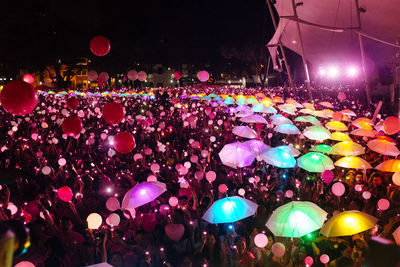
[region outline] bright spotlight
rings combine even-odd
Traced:
[[[336,67],[333,66],[329,68],[328,71],[328,76],[331,78],[335,78],[337,77],[339,73],[339,69]]]
[[[357,70],[355,67],[349,67],[347,71],[348,76],[352,77],[356,76],[358,71]]]
[[[319,72],[320,76],[324,76],[325,74],[325,70],[324,69],[320,69]]]

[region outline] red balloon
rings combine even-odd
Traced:
[[[121,104],[114,102],[109,102],[103,106],[102,115],[105,121],[113,125],[119,124],[123,119],[125,115],[125,112],[123,107]]]
[[[76,109],[78,107],[79,103],[78,99],[75,97],[70,97],[72,98],[68,98],[67,101],[67,107],[71,109]]]
[[[340,112],[334,112],[332,116],[332,119],[335,121],[342,121],[343,119],[343,114]]]
[[[346,99],[347,97],[345,93],[339,93],[338,95],[338,99],[342,101]]]
[[[11,81],[5,85],[0,93],[0,101],[3,108],[9,113],[14,115],[18,115],[22,116],[30,113],[33,111],[37,104],[38,99],[37,94],[33,86],[25,82],[21,81]]]
[[[57,191],[58,196],[62,201],[67,202],[71,201],[73,196],[73,193],[70,187],[66,186],[60,187]]]
[[[28,83],[31,84],[34,82],[34,77],[30,74],[25,74],[23,77],[22,81],[23,79],[23,81]]]
[[[121,132],[114,136],[114,147],[116,151],[122,154],[126,154],[131,152],[135,147],[135,141],[134,137],[131,133],[127,132]]]
[[[82,123],[80,118],[75,116],[71,116],[63,120],[62,127],[62,129],[65,134],[69,136],[76,136],[80,134],[82,130]]]
[[[396,133],[400,131],[400,118],[399,118],[395,116],[390,116],[385,120],[383,124],[386,134],[391,135]]]
[[[90,42],[90,49],[94,55],[95,54],[97,56],[104,56],[108,54],[110,50],[110,43],[108,39],[104,36],[96,36],[92,38]]]
[[[173,75],[174,75],[174,78],[178,80],[182,78],[182,73],[179,71],[175,71]]]

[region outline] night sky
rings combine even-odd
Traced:
[[[134,62],[147,63],[160,63],[173,66],[185,63],[221,68],[226,63],[220,51],[235,49],[239,50],[246,46],[262,49],[274,32],[265,0],[204,0],[200,1],[174,0],[164,1],[154,0],[132,1],[106,1],[86,0],[78,1],[32,0],[30,1],[7,1],[3,3],[0,19],[0,33],[2,37],[0,44],[0,59],[3,72],[24,68],[34,70],[53,62],[59,58],[66,62],[81,57],[88,57],[94,60],[95,64],[107,65],[111,73],[129,68]],[[95,58],[89,51],[89,40],[96,35],[106,35],[112,44],[110,54],[102,58]]]

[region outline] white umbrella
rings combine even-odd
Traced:
[[[237,126],[233,128],[232,133],[238,136],[247,138],[251,139],[259,137],[258,136],[256,132],[254,130],[247,126]]]
[[[257,115],[251,115],[243,117],[239,120],[242,122],[249,123],[257,123],[266,124],[268,123],[265,118],[261,116],[256,114]]]
[[[220,157],[222,163],[227,166],[234,168],[243,167],[251,165],[255,158],[255,155],[251,148],[251,147],[244,143],[237,142],[225,145],[219,153],[219,157]]]

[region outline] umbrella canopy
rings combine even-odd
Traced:
[[[353,117],[357,116],[355,112],[349,109],[345,109],[341,111],[339,111],[343,114],[349,116],[355,116]]]
[[[313,104],[309,103],[304,103],[302,104],[304,108],[312,110],[315,110],[315,106],[314,108]]]
[[[325,223],[322,227],[320,231],[321,234],[327,237],[346,236],[354,235],[361,232],[368,230],[374,227],[377,223],[378,219],[372,216],[362,212],[355,210],[345,211],[335,215]]]
[[[357,128],[361,128],[367,130],[372,130],[372,126],[370,125],[373,125],[372,121],[366,118],[358,118],[350,123]]]
[[[349,133],[353,135],[360,136],[370,137],[372,138],[376,136],[376,131],[372,130],[368,130],[360,128],[355,130],[354,130]]]
[[[293,124],[293,122],[289,119],[280,114],[274,114],[276,115],[272,115],[269,119],[272,119],[272,124],[276,125],[285,124]]]
[[[237,126],[233,128],[232,133],[238,136],[247,138],[251,139],[256,138],[258,137],[257,133],[254,130],[247,126]]]
[[[295,119],[294,120],[294,121],[299,122],[307,122],[317,126],[321,125],[320,121],[316,118],[312,116],[300,116]]]
[[[288,104],[290,104],[297,108],[303,108],[303,106],[295,100],[290,98],[291,99],[287,99],[286,102]]]
[[[266,124],[268,123],[265,118],[261,116],[256,114],[257,115],[251,115],[243,117],[239,120],[242,122],[249,123],[257,123]]]
[[[279,149],[280,149],[284,150],[289,153],[294,157],[297,157],[302,153],[292,146],[284,145],[282,145],[274,148]]]
[[[294,201],[281,206],[274,211],[271,216],[267,221],[266,225],[271,231],[275,236],[281,236],[285,237],[296,238],[301,237],[309,233],[321,228],[325,220],[327,213],[314,203],[306,201]]]
[[[302,156],[297,160],[298,164],[299,167],[304,169],[309,172],[322,172],[326,170],[330,170],[334,169],[333,161],[327,156],[319,153],[314,152],[310,152]]]
[[[329,108],[334,108],[334,107],[331,103],[327,102],[319,102],[319,105]]]
[[[347,134],[339,132],[334,132],[333,134],[332,132],[330,139],[336,141],[352,141],[352,140]]]
[[[292,155],[290,153],[283,149],[276,147],[274,148],[268,149],[263,151],[260,155],[261,158],[268,164],[281,168],[291,168],[295,167],[296,163],[296,161]]]
[[[379,139],[375,139],[368,142],[367,145],[371,150],[383,155],[391,156],[396,157],[400,154],[400,152],[399,150],[395,145],[388,141]]]
[[[311,148],[310,151],[323,153],[328,154],[330,154],[332,149],[332,147],[328,145],[324,144],[319,144],[321,145],[317,145]]]
[[[282,104],[284,105],[279,105],[278,107],[281,111],[292,115],[296,115],[296,107],[290,104]]]
[[[352,156],[348,156],[350,157],[344,157],[335,162],[334,165],[340,167],[344,168],[363,169],[363,168],[368,169],[372,169],[372,167],[368,162],[361,158]]]
[[[277,132],[285,134],[298,134],[302,133],[300,131],[295,125],[291,124],[281,124],[277,126],[273,129]]]
[[[348,156],[356,156],[360,155],[365,154],[365,150],[362,146],[357,143],[350,141],[344,141],[336,144],[332,147],[331,154],[337,155]]]
[[[229,144],[225,145],[219,153],[219,156],[223,164],[232,168],[243,167],[251,165],[255,158],[255,155],[251,148],[246,144],[244,143],[236,142]]]
[[[133,209],[139,207],[148,203],[154,200],[167,190],[165,184],[157,181],[147,182],[141,183],[136,185],[127,192],[124,197],[122,203],[121,207],[124,209]]]
[[[340,131],[346,131],[348,130],[347,126],[343,123],[338,121],[331,121],[327,123],[326,122],[325,127],[331,130]]]
[[[265,144],[260,140],[254,139],[247,141],[244,143],[247,144],[251,149],[256,156],[260,155],[263,150],[270,148],[271,147]]]
[[[270,106],[266,106],[268,107],[264,107],[262,111],[261,112],[261,113],[265,113],[276,114],[277,112],[277,111],[274,107]]]
[[[303,133],[306,137],[312,140],[323,141],[330,138],[331,137],[331,133],[328,130],[321,126],[310,126],[305,129]]]
[[[202,219],[207,221],[211,223],[230,223],[235,222],[254,215],[259,205],[251,201],[237,196],[228,197],[215,201],[209,209],[205,213],[202,218]]]
[[[375,169],[386,172],[400,172],[400,160],[398,159],[390,159],[392,160],[387,160],[379,164]]]

